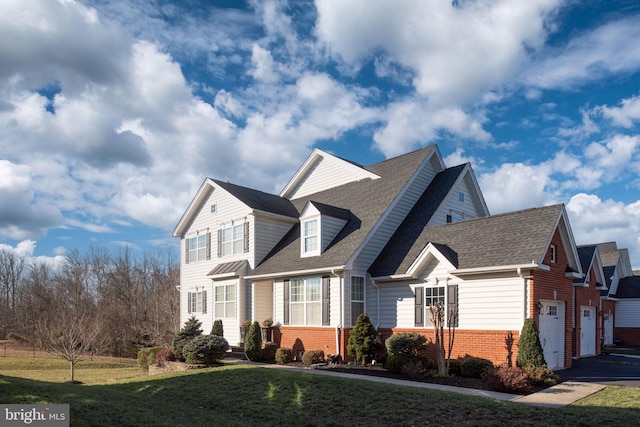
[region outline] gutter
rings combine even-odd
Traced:
[[[246,275],[244,279],[249,279],[253,280],[258,279],[274,279],[283,277],[302,276],[312,274],[331,272],[333,275],[335,271],[345,271],[345,264],[340,266],[326,267],[313,269],[288,271],[273,273],[269,273],[253,275]]]
[[[529,264],[520,264],[500,266],[482,267],[462,269],[450,270],[446,272],[456,276],[482,273],[499,272],[516,271],[519,275],[521,270],[526,269],[537,269],[541,270],[550,271],[550,267],[544,264],[533,262]]]
[[[338,278],[341,283],[339,283],[339,296],[341,302],[339,306],[340,307],[339,322],[336,326],[336,333],[335,337],[336,343],[336,354],[339,355],[341,354],[340,347],[340,330],[343,326],[342,320],[343,320],[344,307],[343,288],[344,283],[343,280],[343,276],[337,274],[333,268],[331,271],[332,275]]]
[[[377,321],[376,328],[377,331],[380,327],[381,322],[380,315],[381,312],[380,307],[380,299],[381,301],[380,294],[380,288],[378,284],[376,284],[375,279],[372,278],[372,283],[375,288],[376,288],[377,292],[377,313],[376,317]]]

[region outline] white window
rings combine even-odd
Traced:
[[[222,229],[221,235],[222,247],[222,256],[237,254],[243,253],[244,247],[243,243],[244,229],[244,224],[239,224],[226,228]]]
[[[313,278],[293,279],[289,281],[290,291],[290,302],[289,306],[290,314],[290,325],[322,325],[322,281],[321,277],[311,277]]]
[[[551,244],[550,247],[550,262],[552,263],[556,263],[557,259],[557,249],[555,244]]]
[[[465,199],[465,194],[463,192],[459,192],[459,201],[460,203],[464,203]]]
[[[319,235],[318,218],[314,219],[303,221],[303,254],[308,255],[312,255],[319,254]]]
[[[208,233],[193,237],[188,239],[188,249],[187,262],[194,262],[203,260],[207,259],[207,238],[209,235]]]
[[[364,313],[364,309],[365,289],[364,277],[360,276],[351,276],[351,324],[353,327],[356,323],[357,319],[360,314]]]
[[[210,212],[211,214],[215,214],[217,211],[217,205],[218,204],[214,203],[210,205]]]
[[[236,284],[230,284],[228,285],[221,285],[215,286],[215,301],[214,314],[216,318],[236,318]]]
[[[415,288],[415,326],[420,327],[429,326],[433,326],[431,307],[438,303],[444,304],[444,319],[447,326],[453,321],[453,326],[457,326],[458,322],[458,285],[450,285],[438,284],[436,285],[419,286]]]
[[[201,291],[199,292],[189,292],[187,296],[187,313],[200,313],[207,314],[207,291]]]

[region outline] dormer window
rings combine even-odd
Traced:
[[[306,220],[302,222],[303,229],[303,256],[319,255],[319,221],[318,217],[313,219]]]

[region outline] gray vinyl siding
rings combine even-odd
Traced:
[[[640,299],[621,299],[616,302],[615,315],[615,327],[624,327],[628,328],[631,327],[640,328]]]
[[[476,218],[485,215],[476,195],[475,190],[472,185],[469,175],[466,173],[464,179],[459,180],[446,197],[428,223],[428,226],[435,226],[447,223],[447,215],[453,214],[462,216],[465,219]],[[464,194],[464,202],[459,202],[459,193]]]
[[[321,247],[323,252],[331,242],[344,226],[347,221],[337,218],[330,217],[323,214],[321,217],[321,226],[322,242]]]
[[[259,264],[264,258],[282,238],[294,225],[295,223],[269,219],[259,216],[254,218],[254,231],[251,235],[251,240],[254,244],[256,264]]]
[[[436,170],[432,163],[429,162],[421,168],[405,190],[399,197],[393,205],[390,212],[374,230],[370,239],[354,261],[353,266],[353,270],[364,270],[366,271],[379,254],[398,227],[415,204],[436,174]]]

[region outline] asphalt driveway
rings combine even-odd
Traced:
[[[601,355],[592,357],[573,360],[573,368],[561,370],[556,372],[561,377],[562,381],[592,382],[610,385],[640,387],[640,357],[619,356],[607,355]]]

